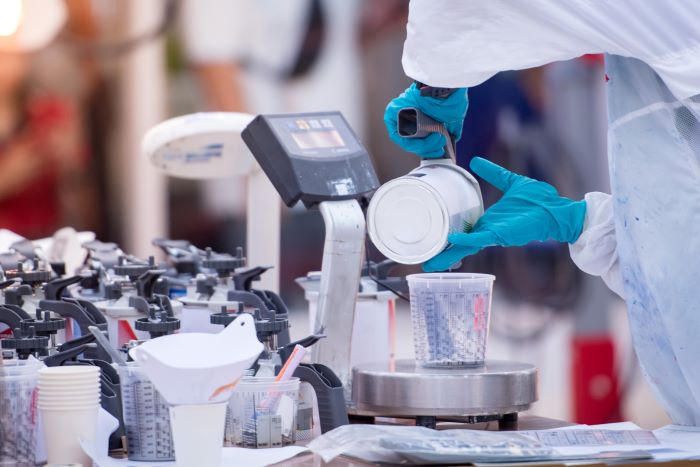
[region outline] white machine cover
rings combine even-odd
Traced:
[[[629,0],[530,0],[524,3],[505,0],[412,0],[403,63],[408,76],[434,86],[461,87],[477,85],[499,71],[528,68],[589,53],[606,53],[609,122],[608,141],[612,195],[589,193],[586,198],[588,208],[583,234],[571,248],[572,258],[585,271],[602,277],[611,288],[626,299],[635,348],[647,380],[675,424],[700,425],[700,340],[697,336],[700,325],[700,286],[700,110],[700,3],[692,0],[639,1]]]

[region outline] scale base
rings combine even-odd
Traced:
[[[537,368],[533,365],[515,362],[492,360],[479,367],[457,368],[423,368],[411,360],[399,360],[393,363],[379,363],[358,365],[353,370],[352,396],[353,406],[349,413],[357,416],[415,418],[417,425],[434,427],[438,419],[470,423],[497,421],[503,430],[517,424],[518,412],[525,411],[537,400]]]

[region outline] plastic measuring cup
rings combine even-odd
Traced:
[[[411,275],[407,276],[410,291],[411,313],[416,361],[425,367],[463,366],[478,366],[484,363],[488,335],[493,281],[495,276],[484,274],[462,273],[432,273]]]
[[[5,360],[0,368],[0,466],[35,466],[36,433],[37,427],[36,387],[38,376],[38,370],[44,366],[39,360],[31,359],[27,360]]]
[[[296,423],[300,382],[298,378],[292,378],[286,381],[278,382],[272,377],[259,378],[251,377],[244,377],[238,384],[232,394],[229,404],[225,434],[225,444],[250,448],[262,448],[288,446],[296,442]]]
[[[147,377],[140,366],[134,362],[129,362],[127,366],[116,366],[119,373],[122,397],[123,416],[128,446],[128,459],[135,461],[171,461],[175,459],[174,449],[169,410],[168,405]]]

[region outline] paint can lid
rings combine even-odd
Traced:
[[[388,258],[402,264],[418,264],[427,261],[445,248],[450,226],[448,210],[440,196],[430,185],[423,182],[418,178],[402,177],[384,184],[373,196],[368,212],[368,231],[373,244]]]

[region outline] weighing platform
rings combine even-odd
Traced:
[[[533,365],[507,361],[488,361],[483,366],[467,367],[423,368],[411,360],[399,360],[392,364],[365,364],[353,368],[352,391],[354,406],[351,410],[351,414],[376,417],[387,416],[415,418],[418,425],[435,428],[438,417],[453,420],[461,418],[468,423],[476,423],[488,421],[498,421],[501,429],[515,428],[519,412],[527,410],[537,399],[537,369]]]

